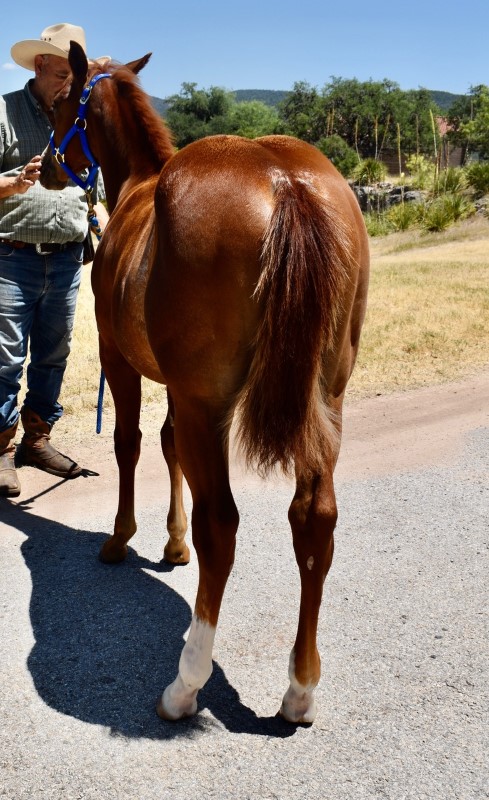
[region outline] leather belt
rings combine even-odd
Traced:
[[[0,238],[0,244],[7,244],[16,249],[21,249],[26,248],[35,250],[38,255],[47,255],[64,251],[69,248],[76,245],[80,245],[83,244],[78,242],[56,243],[28,243],[20,241]]]

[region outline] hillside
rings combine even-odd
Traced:
[[[460,99],[463,95],[448,93],[450,92],[431,90],[431,95],[434,101],[441,110],[445,112],[448,111],[452,104],[456,101]]]
[[[275,90],[256,90],[251,89],[247,90],[236,90],[234,94],[237,102],[248,102],[254,100],[260,101],[269,106],[276,106],[285,99],[288,93],[287,91]]]

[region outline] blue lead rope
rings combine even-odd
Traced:
[[[105,383],[105,375],[103,369],[101,369],[99,387],[97,407],[96,433],[100,434],[102,427],[102,421],[103,403]]]
[[[86,192],[88,206],[89,210],[88,211],[89,231],[92,231],[95,235],[99,242],[103,234],[99,222],[96,216],[93,204],[91,198],[91,189]],[[105,382],[105,375],[103,370],[101,367],[97,406],[96,433],[100,435],[102,427],[103,405]]]

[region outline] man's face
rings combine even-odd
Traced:
[[[57,95],[66,96],[69,92],[71,81],[71,71],[67,59],[61,57],[50,55],[41,55],[35,57],[35,75],[36,95],[46,110],[50,110]]]

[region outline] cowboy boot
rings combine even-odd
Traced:
[[[34,466],[53,475],[64,478],[73,478],[78,476],[82,471],[81,467],[69,457],[57,451],[50,442],[50,434],[51,426],[45,422],[34,412],[29,408],[24,406],[21,411],[21,419],[25,432],[17,452],[17,456],[19,463],[30,466]]]
[[[19,495],[21,487],[16,471],[14,462],[15,450],[14,438],[17,430],[18,420],[13,426],[4,431],[0,432],[0,496],[15,497]]]

